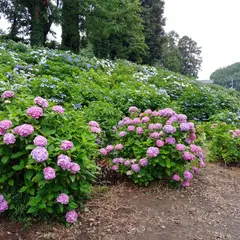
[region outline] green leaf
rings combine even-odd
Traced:
[[[37,211],[39,209],[36,207],[30,207],[28,211],[26,212],[29,213],[33,213]]]
[[[76,203],[72,202],[69,204],[69,208],[72,209],[76,209],[78,206]]]
[[[3,164],[6,164],[8,162],[9,158],[9,156],[3,156],[1,160]]]
[[[12,169],[18,171],[23,169],[25,167],[20,165],[16,165],[12,167]]]
[[[11,154],[11,159],[14,159],[18,158],[24,154],[26,153],[24,152],[18,152],[16,153],[12,155]]]
[[[24,186],[19,190],[19,192],[23,192],[27,190],[27,188],[28,187]]]
[[[31,179],[33,175],[33,171],[32,170],[28,170],[25,175],[25,178],[29,180],[31,180]]]
[[[14,180],[12,179],[11,178],[8,182],[9,186],[14,186]]]

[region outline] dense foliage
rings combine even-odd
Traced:
[[[237,90],[240,91],[240,63],[235,63],[231,65],[223,68],[221,68],[215,71],[211,74],[210,79],[214,80],[214,83],[222,86],[228,88],[232,88]]]

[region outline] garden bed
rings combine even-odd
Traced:
[[[240,193],[240,168],[224,168],[216,164],[209,164],[207,168],[202,170],[199,175],[193,180],[190,188],[178,190],[168,188],[163,184],[152,184],[147,188],[139,188],[134,186],[129,183],[124,183],[110,187],[97,187],[94,195],[92,201],[88,202],[84,212],[82,212],[79,221],[68,230],[62,225],[36,225],[27,230],[22,230],[22,225],[10,223],[3,219],[0,219],[0,239],[8,240],[9,239],[36,239],[95,240],[167,240],[184,239],[209,240],[224,239],[239,240],[240,230],[239,231],[240,215],[239,205]]]

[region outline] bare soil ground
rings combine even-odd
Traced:
[[[84,211],[80,215],[79,222],[68,229],[61,225],[47,226],[34,226],[27,230],[22,230],[22,225],[6,222],[6,220],[0,219],[0,240],[20,239],[35,240],[41,239],[66,240],[214,240],[219,239],[236,240],[240,240],[240,168],[225,168],[216,164],[209,164],[207,168],[201,170],[201,172],[194,180],[191,187],[187,189],[170,189],[162,183],[158,183],[153,184],[147,188],[139,188],[127,183],[122,184],[111,187],[106,191],[102,191],[95,194],[92,200],[87,205]]]

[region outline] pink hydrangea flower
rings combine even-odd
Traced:
[[[140,166],[137,164],[132,164],[131,169],[135,172],[139,172],[140,170]]]
[[[160,116],[159,112],[155,111],[153,111],[152,114],[153,118],[154,117]]]
[[[147,111],[146,109],[144,113],[148,115],[151,115],[152,114],[152,110],[151,109],[147,109]]]
[[[34,103],[42,107],[43,108],[48,108],[48,104],[49,105],[47,100],[41,97],[37,97],[34,99]]]
[[[95,127],[99,128],[99,126],[98,122],[94,121],[91,121],[87,124],[91,127]]]
[[[161,135],[161,134],[157,132],[154,132],[150,134],[149,137],[149,138],[153,138],[156,139],[160,137]]]
[[[106,156],[108,153],[108,151],[104,148],[102,148],[99,150],[102,155]]]
[[[192,180],[193,176],[191,172],[187,170],[184,172],[184,177],[185,181],[189,181]]]
[[[119,134],[120,137],[122,137],[126,135],[128,133],[124,131],[121,131]]]
[[[139,110],[137,107],[133,106],[131,106],[128,111],[131,113],[136,112]]]
[[[201,147],[194,144],[191,144],[190,147],[191,152],[195,153],[199,153],[202,152],[202,148]]]
[[[176,128],[171,125],[165,125],[163,128],[163,130],[165,133],[172,134],[176,132]]]
[[[11,98],[15,95],[14,92],[10,91],[4,91],[2,95],[1,94],[1,98],[5,99],[6,98]]]
[[[121,144],[117,144],[115,147],[115,149],[120,151],[121,150],[123,149],[123,145]]]
[[[68,204],[69,200],[69,196],[67,194],[63,193],[62,193],[57,197],[56,201],[59,203],[63,204],[64,205]]]
[[[51,180],[56,178],[56,174],[54,169],[51,167],[45,167],[44,170],[44,179],[47,180]]]
[[[175,144],[176,143],[176,139],[173,137],[167,137],[165,140],[166,144]]]
[[[161,129],[162,128],[162,124],[158,123],[156,123],[154,127],[156,129]]]
[[[35,106],[31,106],[33,107],[29,107],[27,110],[27,114],[31,117],[37,119],[43,116],[43,112],[42,108]]]
[[[126,160],[124,163],[125,166],[127,167],[132,163],[128,160]]]
[[[80,167],[77,163],[71,162],[70,161],[69,169],[71,173],[76,174],[80,171],[81,168]]]
[[[0,195],[0,213],[4,212],[4,211],[8,210],[8,202],[4,199],[3,195]]]
[[[193,169],[193,170],[195,174],[199,173],[199,171],[198,167],[194,166]]]
[[[106,148],[106,149],[108,153],[112,151],[113,149],[114,151],[114,146],[112,145],[108,145]]]
[[[134,118],[132,122],[134,124],[140,124],[141,122],[140,118]]]
[[[117,171],[119,167],[117,166],[119,165],[113,165],[112,168],[112,170]]]
[[[64,171],[68,169],[69,169],[71,160],[71,158],[63,154],[59,155],[58,158],[57,165],[61,167]]]
[[[179,175],[177,174],[175,174],[172,178],[173,180],[179,182],[181,179]]]
[[[179,114],[176,116],[179,122],[181,123],[185,123],[187,120],[187,116],[183,114]]]
[[[139,135],[144,133],[144,129],[141,127],[137,127],[136,129],[136,133],[139,134]]]
[[[142,123],[146,123],[149,122],[150,118],[147,116],[146,116],[142,118]]]
[[[15,143],[16,141],[16,140],[15,136],[11,133],[6,133],[3,137],[3,141],[6,145],[10,145]]]
[[[61,149],[65,151],[73,148],[74,146],[74,144],[70,141],[65,140],[63,141],[62,141],[61,145]]]
[[[5,134],[5,132],[1,127],[0,129],[0,134],[1,136]]]
[[[147,151],[147,156],[152,157],[157,157],[159,154],[159,149],[155,147],[149,147]]]
[[[183,144],[177,144],[176,146],[176,150],[181,151],[185,151],[186,150],[186,146]]]
[[[195,160],[196,156],[195,158],[195,155],[188,152],[184,152],[182,156],[184,160],[188,161],[192,161]]]
[[[190,182],[188,181],[184,181],[184,183],[183,181],[181,185],[184,187],[189,187],[190,186]]]
[[[54,112],[60,113],[64,113],[64,111],[65,111],[63,107],[61,106],[55,105],[57,106],[53,106],[52,109]]]
[[[76,222],[78,217],[78,215],[76,211],[72,210],[70,211],[68,211],[65,216],[67,222],[72,223]]]
[[[31,152],[31,154],[32,158],[38,162],[43,162],[47,160],[48,158],[48,152],[46,148],[42,147],[38,147],[34,148]]]
[[[22,137],[26,137],[30,135],[34,132],[34,129],[32,125],[28,124],[24,124],[19,126],[18,126],[13,129],[14,132]]]
[[[118,122],[118,126],[120,126],[120,127],[124,125],[124,121],[122,120]]]
[[[127,130],[128,128],[128,131],[133,132],[135,130],[135,126],[128,126]]]
[[[187,123],[190,129],[190,130],[194,130],[195,128],[194,123],[193,122],[189,122]]]
[[[0,121],[0,128],[4,130],[8,130],[12,125],[12,122],[9,120],[4,120]]]
[[[139,160],[139,165],[143,167],[147,166],[148,164],[148,159],[147,158],[143,158]]]
[[[94,133],[101,133],[101,129],[97,127],[91,127],[91,132]]]
[[[38,135],[38,137],[37,135],[34,139],[34,145],[42,147],[45,147],[47,144],[47,139],[43,136]]]
[[[131,169],[130,171],[129,169],[126,173],[127,177],[128,176],[132,175]]]
[[[170,116],[176,115],[175,111],[173,111],[173,110],[169,108],[165,108],[165,109],[159,111],[159,115],[165,117],[172,117]]]
[[[161,147],[165,145],[163,144],[165,144],[163,140],[158,140],[156,141],[157,147]]]
[[[117,162],[121,164],[124,163],[124,159],[122,158],[118,158],[118,161]]]
[[[188,124],[189,123],[181,123],[180,125],[180,129],[182,132],[186,132],[190,130],[190,128]]]

